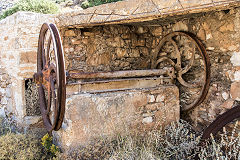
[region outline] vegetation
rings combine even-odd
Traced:
[[[28,11],[40,13],[47,14],[52,14],[57,13],[59,9],[57,4],[50,0],[20,0],[12,7],[3,12],[1,16],[0,14],[0,20],[6,18],[6,17],[15,13],[19,11]]]
[[[135,160],[149,159],[154,160],[164,159],[168,160],[193,159],[197,158],[203,160],[213,159],[226,160],[236,160],[240,159],[240,132],[238,131],[239,123],[236,123],[231,132],[227,132],[225,128],[218,138],[212,136],[211,139],[203,143],[200,143],[200,134],[194,131],[190,125],[186,122],[181,120],[179,122],[170,124],[165,130],[155,130],[144,133],[130,133],[128,130],[125,135],[117,134],[113,137],[105,137],[94,139],[88,146],[81,146],[77,149],[67,154],[60,156],[59,148],[52,143],[52,138],[47,133],[40,141],[36,136],[29,134],[27,135],[14,132],[12,130],[7,123],[1,123],[0,142],[0,159],[61,159],[82,159],[80,160],[89,159],[103,159],[118,160],[120,159]]]
[[[213,137],[208,141],[204,144],[200,144],[200,136],[198,133],[194,132],[190,125],[184,121],[181,121],[177,123],[173,123],[169,126],[163,131],[157,130],[152,131],[145,134],[136,134],[118,135],[113,138],[104,138],[95,140],[87,146],[79,148],[68,155],[66,159],[106,159],[117,160],[121,159],[134,160],[139,160],[148,159],[155,160],[164,159],[168,160],[193,159],[197,158],[200,159],[211,159],[228,160],[233,159],[235,160],[240,159],[240,134],[233,136],[236,128],[232,131],[232,136],[228,137],[226,131],[221,135],[219,139]]]
[[[87,8],[99,5],[107,3],[115,2],[120,1],[122,0],[87,0],[83,2],[81,7],[85,9],[86,8]]]
[[[58,159],[59,154],[59,149],[52,142],[52,138],[48,134],[44,136],[41,140],[33,134],[26,134],[17,132],[7,121],[0,118],[0,129],[1,127],[0,134],[0,159],[15,160],[13,159],[23,160],[30,159],[28,160],[37,159]]]

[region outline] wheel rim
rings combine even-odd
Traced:
[[[202,43],[193,35],[189,33],[183,32],[172,32],[164,37],[160,42],[153,53],[152,58],[152,68],[157,68],[167,66],[171,66],[175,68],[177,82],[176,83],[179,88],[180,92],[180,103],[182,111],[188,111],[194,108],[200,104],[205,99],[209,89],[210,81],[210,62],[208,56],[204,47]]]
[[[41,111],[43,119],[43,122],[47,130],[50,132],[53,130],[60,130],[63,120],[65,109],[66,91],[65,87],[66,83],[65,71],[63,51],[61,41],[58,30],[57,30],[56,26],[52,24],[48,24],[44,23],[40,31],[39,39],[38,43],[37,62],[37,72],[34,77],[41,77],[38,83],[38,87],[40,106]]]

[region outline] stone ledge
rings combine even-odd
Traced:
[[[67,27],[65,26],[76,28],[95,26],[100,25],[113,24],[128,23],[148,21],[166,17],[171,16],[182,15],[187,14],[204,12],[216,10],[224,10],[230,8],[234,6],[240,6],[240,0],[213,0],[215,1],[207,0],[167,0],[169,1],[161,0],[127,0],[125,1],[120,1],[115,3],[111,3],[93,7],[83,10],[77,11],[73,11],[68,13],[60,14],[56,16],[56,22],[59,27]]]

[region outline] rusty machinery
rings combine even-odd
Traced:
[[[84,84],[84,80],[95,79],[99,80],[100,79],[105,80],[108,82],[119,80],[124,78],[156,77],[160,78],[159,84],[168,84],[174,81],[179,88],[180,92],[180,99],[181,111],[188,111],[199,105],[205,99],[209,89],[210,81],[210,61],[203,45],[193,34],[185,32],[173,32],[165,36],[159,43],[156,48],[152,50],[151,57],[151,69],[143,70],[136,70],[104,72],[84,73],[76,71],[72,73],[70,72],[66,74],[64,60],[63,48],[58,30],[54,24],[48,24],[44,23],[40,31],[37,56],[37,73],[34,74],[34,80],[37,84],[38,88],[40,107],[45,127],[50,133],[53,129],[56,131],[60,129],[64,118],[66,98],[66,86],[68,78],[75,79],[81,79],[81,83]],[[227,123],[240,116],[240,107],[235,107],[217,118],[205,131],[202,138],[208,138],[211,133],[215,133],[221,129]]]

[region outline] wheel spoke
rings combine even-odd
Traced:
[[[189,71],[192,66],[194,62],[195,54],[195,45],[194,45],[192,54],[190,60],[189,59],[189,64],[182,69],[181,72],[183,74],[184,74]]]
[[[50,63],[50,51],[52,38],[50,34],[47,45],[46,60],[47,65],[51,64]]]

